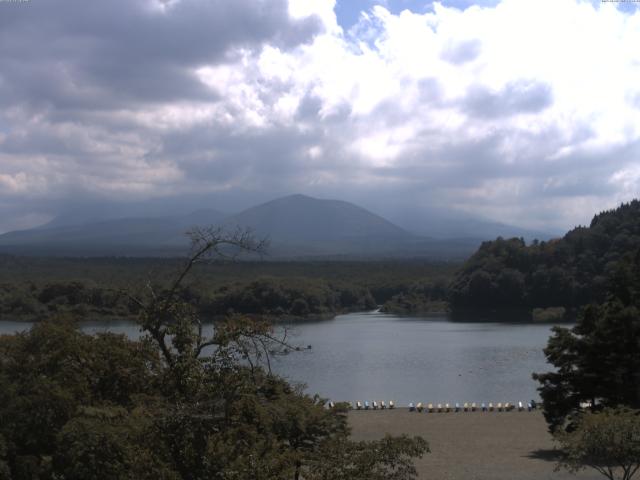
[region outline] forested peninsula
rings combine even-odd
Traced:
[[[594,216],[589,226],[577,226],[561,238],[548,241],[534,241],[528,244],[521,238],[504,239],[500,237],[493,241],[487,241],[460,267],[446,286],[432,282],[419,282],[388,300],[383,307],[384,311],[403,314],[453,310],[453,314],[467,310],[504,310],[532,312],[535,320],[552,321],[571,318],[582,305],[604,302],[608,286],[619,265],[629,261],[640,247],[640,201],[635,200]]]
[[[251,261],[201,263],[194,270],[193,275],[178,292],[182,299],[195,306],[205,318],[212,319],[235,313],[287,320],[330,318],[342,313],[374,309],[396,295],[412,291],[413,286],[433,281],[443,293],[458,264],[416,261],[259,262]],[[54,314],[69,314],[88,319],[135,318],[139,313],[139,307],[131,298],[131,294],[150,288],[156,288],[173,275],[182,259],[96,258],[45,258],[0,256],[0,316],[5,319],[24,321],[38,321]]]

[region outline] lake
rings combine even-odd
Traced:
[[[316,392],[335,401],[394,400],[399,406],[411,402],[452,403],[459,402],[514,402],[538,398],[537,385],[531,378],[531,373],[550,370],[542,351],[550,334],[550,325],[517,323],[453,322],[444,317],[403,317],[377,312],[342,314],[334,319],[286,325],[293,343],[302,346],[312,345],[312,349],[275,357],[272,361],[273,370],[294,382],[306,382],[310,393]],[[86,322],[82,328],[89,333],[108,330],[135,338],[139,336],[138,327],[132,322]],[[29,324],[0,320],[0,333],[11,333],[28,328]]]

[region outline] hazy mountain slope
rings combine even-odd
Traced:
[[[125,218],[88,222],[72,225],[56,222],[31,230],[11,232],[0,236],[0,252],[47,255],[96,256],[111,255],[134,256],[183,255],[189,243],[184,233],[192,226],[223,225],[228,228],[252,228],[258,237],[268,237],[271,243],[268,253],[271,258],[300,258],[321,257],[325,258],[426,257],[440,259],[463,259],[472,253],[480,242],[476,239],[438,240],[416,235],[361,207],[345,201],[318,199],[302,195],[291,195],[262,204],[225,218],[219,212],[208,210],[198,211],[186,216],[148,217]]]
[[[0,248],[6,251],[22,251],[38,248],[68,254],[76,253],[83,255],[88,253],[95,254],[114,254],[118,253],[127,254],[127,247],[134,248],[137,253],[143,252],[145,247],[179,247],[183,249],[189,244],[185,233],[191,226],[216,224],[221,222],[223,215],[213,210],[202,210],[185,216],[175,217],[143,218],[126,218],[85,223],[77,225],[47,226],[29,230],[10,232],[0,236]]]
[[[224,224],[230,227],[240,226],[252,228],[258,236],[268,236],[276,250],[289,249],[294,253],[320,254],[327,253],[331,254],[382,251],[416,241],[418,237],[359,206],[339,200],[323,200],[301,195],[291,195],[250,208],[226,219]]]
[[[529,229],[481,218],[473,217],[463,212],[451,210],[439,210],[408,207],[399,211],[395,210],[385,214],[385,218],[415,234],[428,236],[432,238],[442,239],[461,238],[484,240],[491,240],[500,236],[504,238],[521,237],[528,241],[535,239],[546,240],[563,235],[559,232],[551,231],[541,231]]]
[[[412,235],[385,219],[351,203],[337,200],[323,200],[301,195],[290,195],[250,208],[226,219],[224,223],[249,226],[259,233],[268,233],[275,240],[293,241],[328,240],[369,236],[392,238],[406,238]]]

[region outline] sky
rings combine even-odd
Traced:
[[[80,0],[0,1],[0,232],[43,224],[63,213],[80,209],[165,212],[209,207],[230,212],[292,192],[351,201],[385,215],[419,215],[423,211],[455,212],[545,231],[561,231],[589,221],[593,214],[638,196],[640,177],[640,3],[588,0],[506,0],[429,2],[414,0],[111,0],[103,3]]]

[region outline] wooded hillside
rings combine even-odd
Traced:
[[[453,308],[478,307],[524,307],[528,308],[557,306],[576,307],[593,302],[603,302],[607,281],[625,255],[635,252],[640,246],[640,201],[634,200],[615,209],[603,212],[595,216],[588,227],[576,227],[560,239],[543,242],[534,241],[529,246],[521,239],[499,239],[483,243],[479,249],[463,266],[456,275],[450,287],[450,300]]]

